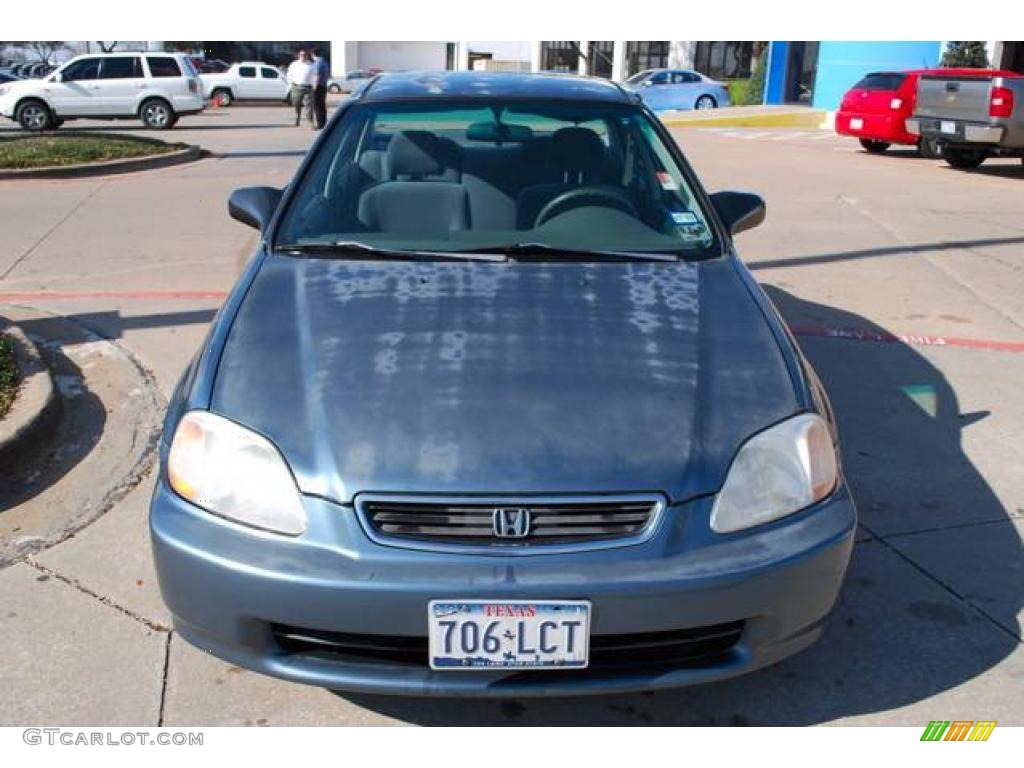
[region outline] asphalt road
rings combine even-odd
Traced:
[[[737,680],[659,694],[551,701],[459,702],[343,695],[277,681],[223,663],[175,636],[155,583],[145,522],[151,475],[73,537],[0,570],[0,724],[440,724],[894,724],[922,726],[935,717],[1024,724],[1019,704],[1024,671],[1020,624],[1024,589],[1024,482],[1019,439],[1024,430],[1020,391],[1024,378],[1024,170],[1019,161],[994,161],[968,174],[903,151],[869,156],[855,143],[815,131],[677,128],[677,138],[709,189],[746,188],[762,192],[770,210],[765,226],[739,236],[741,253],[792,326],[831,395],[841,427],[845,466],[861,512],[862,527],[851,570],[829,631],[815,647],[775,667]],[[134,358],[166,398],[257,238],[226,215],[226,196],[238,185],[285,185],[314,135],[307,127],[295,128],[286,107],[233,107],[183,119],[169,138],[199,144],[216,154],[193,164],[133,174],[77,180],[1,181],[0,315],[16,306],[66,317],[100,334],[94,352],[110,342]],[[62,476],[64,501],[93,481],[78,465]],[[81,123],[74,127],[101,132],[138,130],[137,124]],[[101,354],[82,364],[88,375],[102,378]],[[97,395],[108,410],[132,407],[101,391]],[[46,508],[46,491],[26,503]]]

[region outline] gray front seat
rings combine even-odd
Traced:
[[[450,232],[468,229],[470,225],[467,192],[460,183],[430,179],[446,173],[446,154],[451,150],[437,136],[422,131],[398,132],[389,143],[383,165],[387,170],[388,180],[369,188],[360,196],[358,206],[358,219],[368,230],[392,233],[419,234],[444,237]]]

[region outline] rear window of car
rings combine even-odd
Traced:
[[[99,79],[119,79],[143,77],[141,62],[138,56],[119,56],[117,57],[106,57],[101,60],[99,74]]]
[[[163,77],[179,77],[182,75],[181,70],[177,61],[174,57],[164,56],[148,56],[147,60],[152,76],[156,78]]]
[[[871,73],[860,80],[853,88],[865,90],[894,91],[901,86],[906,76],[904,73]]]
[[[270,78],[275,79],[279,78],[279,72],[272,68],[267,67],[263,67],[261,70],[261,74],[263,78]]]

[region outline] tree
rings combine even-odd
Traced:
[[[53,64],[52,59],[57,52],[67,47],[65,41],[12,41],[7,44],[9,45],[22,48],[26,48],[33,52],[39,60],[47,64]]]
[[[115,41],[107,43],[103,41],[96,41],[99,46],[104,53],[109,53],[113,52],[117,45],[119,41]]]
[[[939,66],[946,67],[986,68],[990,66],[984,42],[978,41],[952,41],[947,43]]]

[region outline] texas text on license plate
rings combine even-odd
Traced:
[[[486,668],[545,669],[556,668],[585,668],[588,663],[590,603],[586,601],[534,601],[434,600],[429,603],[428,610],[430,667],[437,670],[468,670]]]

